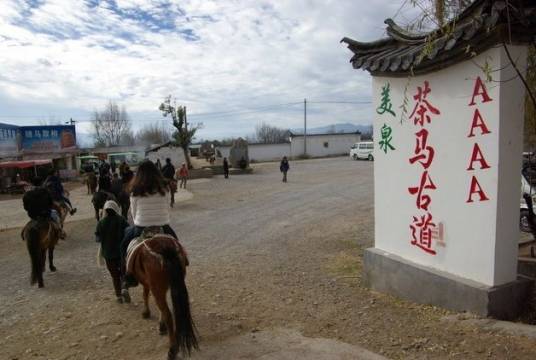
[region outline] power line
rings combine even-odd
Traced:
[[[196,113],[188,115],[191,118],[208,119],[222,117],[237,116],[262,112],[268,112],[291,106],[299,105],[303,104],[302,100],[297,102],[293,102],[267,105],[239,110],[218,111],[202,113]],[[316,101],[307,101],[311,104],[339,104],[362,105],[372,104],[372,101],[363,101],[327,100],[325,101],[320,100]],[[0,115],[0,118],[19,118],[38,119],[42,120],[47,115]],[[169,118],[153,114],[140,119],[136,119],[136,121],[149,121],[168,120]],[[93,119],[83,119],[77,118],[75,122],[80,123],[91,122]]]

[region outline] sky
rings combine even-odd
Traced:
[[[0,0],[0,122],[23,125],[65,122],[71,118],[77,121],[77,132],[90,133],[92,114],[111,100],[125,106],[135,130],[153,122],[171,124],[157,109],[167,95],[173,96],[179,105],[187,105],[189,122],[204,124],[197,138],[212,139],[249,135],[261,121],[284,128],[301,128],[303,124],[303,99],[308,101],[308,128],[338,123],[371,124],[371,75],[360,70],[354,70],[349,62],[352,53],[339,41],[345,36],[362,41],[371,41],[385,36],[384,18],[393,17],[402,22],[411,18],[415,9],[404,6],[408,0],[283,0],[279,1],[247,0]]]

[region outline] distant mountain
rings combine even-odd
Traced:
[[[339,123],[320,127],[310,128],[306,129],[308,134],[316,134],[339,133],[351,133],[359,131],[362,133],[367,133],[372,131],[372,125],[359,125],[348,123]],[[291,132],[295,134],[303,134],[303,128],[298,129],[292,129]]]

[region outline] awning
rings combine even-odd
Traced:
[[[0,162],[0,168],[16,168],[21,169],[30,168],[43,165],[52,164],[52,160],[48,159],[44,159],[46,160],[34,160],[18,161],[14,161]]]

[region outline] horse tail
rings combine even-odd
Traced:
[[[179,259],[175,248],[169,247],[161,251],[164,260],[164,264],[170,283],[170,289],[173,308],[175,327],[175,333],[178,350],[185,354],[191,355],[192,349],[199,349],[197,337],[197,331],[193,322],[191,315],[190,305],[188,291],[185,282],[185,270]]]
[[[31,283],[32,285],[36,283],[43,268],[42,260],[42,256],[40,242],[40,235],[38,229],[34,226],[30,225],[30,226],[27,225],[22,234],[24,239],[26,240],[27,246],[31,261]]]

